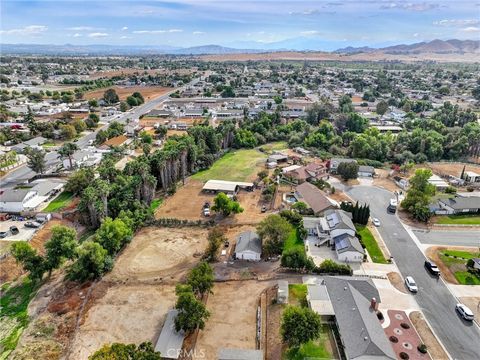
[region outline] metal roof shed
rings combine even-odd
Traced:
[[[171,359],[178,359],[181,354],[182,345],[186,334],[182,331],[178,332],[175,329],[175,319],[179,311],[175,309],[170,309],[167,314],[166,319],[159,337],[155,346],[155,351],[160,352],[162,358]]]
[[[226,348],[221,348],[218,352],[218,359],[221,360],[263,360],[263,350],[238,349]]]

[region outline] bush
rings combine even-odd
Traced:
[[[399,357],[400,355],[400,358],[404,360],[408,360],[409,359],[409,355],[408,354],[404,352],[400,352]]]
[[[423,353],[421,354],[426,354],[427,352],[427,346],[424,344],[419,344],[417,348],[419,352]]]
[[[445,193],[451,194],[455,194],[457,191],[457,189],[455,187],[449,186],[445,189]]]
[[[404,329],[410,329],[410,325],[406,323],[401,323],[400,326]]]
[[[351,276],[353,274],[353,270],[352,269],[349,265],[339,264],[333,261],[334,260],[327,259],[320,264],[320,266],[315,268],[313,272],[320,274],[328,274],[347,275]]]
[[[396,343],[398,342],[398,338],[395,336],[390,336],[389,339],[391,342]]]
[[[314,269],[315,265],[313,261],[310,257],[307,257],[305,253],[303,247],[302,249],[296,248],[292,248],[285,251],[282,255],[281,262],[281,266],[287,268],[298,270],[303,270],[310,271]]]
[[[357,162],[360,165],[371,166],[375,168],[380,168],[384,166],[384,163],[381,162],[376,160],[368,159],[358,159]]]

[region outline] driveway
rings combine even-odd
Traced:
[[[444,245],[457,246],[463,246],[480,247],[480,229],[474,230],[430,230],[412,229],[416,236],[422,244]]]
[[[480,330],[477,325],[465,322],[457,315],[454,309],[457,301],[443,281],[437,281],[426,272],[423,265],[425,257],[404,228],[397,216],[387,213],[386,208],[392,195],[389,191],[373,186],[358,186],[345,189],[352,198],[364,202],[369,202],[372,216],[379,218],[383,225],[378,229],[403,276],[412,275],[416,281],[420,291],[414,296],[434,331],[454,359],[461,359],[470,360],[478,359],[480,352]]]

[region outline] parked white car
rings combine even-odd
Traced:
[[[458,303],[455,307],[456,311],[459,313],[462,318],[468,321],[473,321],[474,319],[474,315],[472,311],[466,306],[464,304]]]
[[[372,221],[373,225],[377,227],[380,227],[381,224],[379,219],[377,218],[373,218]]]
[[[405,279],[405,284],[408,290],[413,293],[417,293],[418,292],[418,288],[413,278],[414,277],[408,276]]]

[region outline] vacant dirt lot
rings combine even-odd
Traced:
[[[144,280],[157,280],[171,278],[177,279],[199,260],[199,255],[205,250],[207,243],[207,230],[184,228],[180,229],[148,227],[142,229],[135,237],[132,242],[117,259],[113,271],[105,278],[111,280],[129,281]]]
[[[461,163],[428,163],[427,165],[435,174],[440,175],[452,175],[460,178],[464,165],[466,170],[467,171],[472,171],[480,173],[480,165],[467,164]]]
[[[136,86],[126,87],[114,86],[110,88],[112,88],[115,90],[121,100],[124,100],[134,92],[140,92],[146,101],[147,100],[157,97],[166,93],[167,92],[172,90],[172,88],[168,88],[152,86]],[[99,89],[85,93],[84,98],[88,100],[93,99],[102,99],[107,88],[103,88]]]
[[[205,356],[203,359],[212,359],[216,358],[218,349],[222,347],[232,348],[255,349],[256,343],[256,315],[259,297],[262,291],[268,287],[273,285],[273,282],[243,281],[236,281],[225,283],[216,283],[213,290],[214,294],[210,295],[207,302],[207,307],[211,314],[204,331],[199,332],[196,348],[198,355],[204,350]]]
[[[409,316],[417,332],[425,345],[427,345],[428,351],[432,359],[437,360],[442,360],[449,359],[448,355],[445,352],[430,328],[423,317],[422,313],[418,311],[413,311]]]
[[[174,286],[170,285],[151,285],[142,284],[138,285],[128,285],[114,286],[108,289],[106,294],[95,303],[88,311],[72,345],[69,359],[86,360],[88,356],[106,343],[116,342],[129,343],[140,343],[144,341],[155,343],[163,325],[167,311],[174,306],[175,299]]]
[[[187,179],[186,184],[177,190],[175,194],[165,200],[163,204],[159,207],[155,215],[156,218],[172,218],[192,220],[206,219],[202,214],[202,207],[206,201],[213,203],[215,195],[202,192],[203,182],[192,179]],[[256,223],[262,220],[268,213],[261,213],[261,195],[259,189],[252,192],[240,191],[237,195],[238,200],[244,209],[243,213],[235,215],[225,219],[219,219],[222,224],[241,224]],[[212,214],[212,217],[216,215]]]

